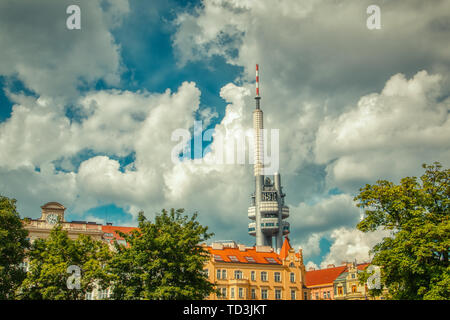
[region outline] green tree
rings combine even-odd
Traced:
[[[371,250],[374,255],[372,264],[381,266],[381,280],[388,289],[390,297],[394,299],[450,299],[450,271],[449,260],[450,234],[449,211],[450,198],[449,169],[443,169],[440,163],[436,162],[432,165],[423,165],[425,172],[419,180],[415,177],[408,177],[401,179],[399,186],[385,180],[380,180],[374,185],[366,185],[355,198],[358,207],[364,208],[365,216],[356,228],[364,232],[374,231],[380,228],[392,231],[391,236],[385,238]],[[379,294],[381,290],[374,290],[371,294]],[[368,275],[363,275],[362,280],[366,279]]]
[[[28,232],[24,228],[16,209],[16,201],[0,195],[0,299],[11,299],[15,298],[15,291],[22,282],[25,277],[25,273],[21,265],[25,257],[25,251],[29,246],[29,241],[27,240]]]
[[[214,291],[214,285],[209,282],[203,273],[204,264],[209,260],[207,251],[199,244],[203,241],[209,239],[213,234],[207,232],[208,228],[201,225],[196,221],[197,213],[190,218],[182,215],[184,209],[171,209],[170,213],[165,210],[156,216],[154,223],[146,219],[143,212],[139,212],[139,229],[127,234],[119,233],[127,242],[127,246],[115,244],[116,252],[111,263],[111,271],[115,276],[113,288],[113,298],[118,299],[162,299],[166,300],[173,299],[202,299],[209,294]]]
[[[68,237],[68,232],[62,229],[61,224],[57,224],[51,231],[48,239],[36,239],[27,254],[29,259],[30,267],[29,271],[21,287],[21,298],[25,299],[68,300],[84,299],[87,292],[91,292],[95,284],[105,288],[109,286],[109,277],[106,266],[111,257],[111,252],[107,244],[100,241],[93,240],[90,236],[81,234],[77,239],[73,240]],[[77,286],[77,280],[78,276],[76,268],[79,272],[79,286]]]

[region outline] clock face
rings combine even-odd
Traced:
[[[51,214],[47,215],[46,221],[50,224],[56,224],[58,221],[58,215],[54,214]]]
[[[263,192],[262,195],[262,201],[277,201],[277,193],[275,192]]]

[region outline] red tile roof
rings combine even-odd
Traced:
[[[132,230],[136,230],[139,228],[135,227],[127,227],[104,225],[102,226],[102,230],[104,233],[108,233],[112,234],[114,239],[119,240],[123,240],[123,237],[116,233],[116,231],[120,231],[124,233],[128,233],[132,231]]]
[[[306,281],[306,286],[318,286],[323,285],[330,284],[340,275],[344,272],[349,271],[346,265],[341,266],[330,268],[311,271],[307,271],[305,275]],[[356,265],[358,270],[364,270],[371,263],[364,263]]]
[[[363,264],[358,264],[357,267],[358,270],[363,270],[371,264],[369,263],[361,263]]]
[[[348,268],[344,265],[345,266],[341,266],[330,268],[311,271],[307,271],[305,275],[305,281],[307,287],[324,285],[328,284],[332,284],[335,279],[343,272]]]
[[[284,260],[289,254],[289,250],[292,248],[289,242],[289,238],[286,236],[279,254],[280,259]]]
[[[225,247],[222,249],[212,249],[212,247],[206,247],[211,255],[217,255],[221,257],[224,262],[244,263],[248,264],[250,263],[265,264],[274,264],[264,258],[272,258],[277,264],[281,264],[281,260],[276,252],[256,252],[256,249],[254,247],[250,249],[248,248],[244,251],[240,251],[239,248],[233,248]],[[228,256],[235,256],[237,259],[237,261],[232,261]],[[254,259],[250,262],[244,257],[250,257]]]

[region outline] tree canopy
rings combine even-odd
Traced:
[[[375,185],[366,185],[353,200],[358,201],[357,206],[363,208],[365,213],[364,219],[357,225],[358,229],[364,232],[374,231],[380,228],[392,231],[392,235],[385,238],[372,249],[373,257],[372,264],[381,266],[381,280],[388,289],[390,297],[394,299],[450,299],[450,270],[449,261],[450,231],[449,212],[450,198],[449,169],[443,169],[440,163],[436,162],[432,165],[422,165],[426,172],[418,179],[414,177],[404,177],[398,185],[386,180],[379,180]],[[375,289],[372,293],[379,294],[380,290]]]
[[[214,290],[214,285],[210,283],[203,273],[204,264],[209,260],[207,251],[199,244],[214,235],[208,232],[208,228],[201,225],[196,220],[197,214],[193,214],[191,218],[183,214],[184,209],[171,209],[169,213],[165,210],[156,216],[154,222],[148,221],[143,212],[139,212],[139,229],[127,234],[119,233],[127,242],[126,246],[115,243],[116,252],[110,264],[110,272],[114,275],[113,288],[113,299],[119,299],[202,299]]]
[[[63,230],[61,225],[57,224],[51,231],[48,239],[36,239],[32,244],[30,249],[27,254],[29,261],[29,271],[20,289],[22,299],[70,300],[85,299],[86,293],[92,291],[95,284],[105,288],[109,286],[109,276],[106,271],[106,266],[111,257],[111,253],[106,243],[94,240],[89,236],[81,234],[74,240],[70,239],[67,231]],[[79,286],[77,286],[77,277],[79,280]]]
[[[0,299],[11,299],[15,297],[16,290],[25,277],[25,273],[21,265],[25,256],[25,251],[29,246],[28,233],[23,226],[16,208],[16,201],[0,195]]]

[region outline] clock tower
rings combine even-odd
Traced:
[[[41,206],[42,211],[40,220],[43,220],[50,224],[55,224],[59,222],[64,222],[64,213],[66,208],[61,204],[56,202],[49,202]]]

